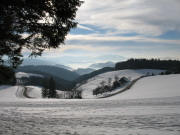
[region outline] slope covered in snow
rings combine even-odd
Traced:
[[[39,77],[43,78],[43,76],[38,74],[29,73],[21,72],[17,72],[16,74],[16,78],[20,78],[24,77],[29,78],[30,76]]]
[[[0,102],[9,102],[24,101],[28,99],[30,99],[27,101],[32,101],[32,99],[42,99],[41,91],[41,87],[33,86],[28,86],[24,87],[20,86],[11,86],[1,85],[0,88]],[[66,94],[65,93],[64,91],[56,90],[59,97],[64,98]],[[48,100],[50,99],[45,99]]]
[[[41,89],[40,87],[32,86],[27,86],[26,89],[24,87],[20,86],[7,86],[3,85],[5,86],[0,86],[0,101],[8,102],[11,101],[16,101],[29,99],[25,96],[29,96],[27,97],[38,99],[36,98],[41,98]]]
[[[23,93],[24,91],[21,87],[17,86],[0,86],[0,101],[16,101],[16,100],[24,98]]]
[[[127,135],[180,135],[180,98],[175,96],[180,96],[179,87],[180,89],[179,79],[180,81],[180,75],[176,75],[168,75],[147,77],[140,80],[129,90],[116,96],[104,99],[92,99],[94,100],[87,99],[81,100],[77,99],[73,100],[68,99],[64,100],[54,99],[32,99],[20,98],[23,90],[17,91],[17,86],[14,87],[10,86],[0,86],[0,134],[4,135],[11,134],[15,134],[19,135],[24,134],[43,134],[50,135],[54,134],[69,135],[114,135],[118,134]],[[145,73],[145,71],[131,71],[127,70],[119,73],[119,77],[127,72],[128,77],[132,77],[131,79],[135,78]],[[36,88],[28,93],[37,97],[39,91],[35,91]],[[113,77],[114,73],[108,73],[107,77]],[[154,99],[142,99],[142,97],[150,98]],[[168,95],[168,98],[161,98],[166,96],[164,95]],[[34,88],[33,86],[29,86],[30,88]],[[5,102],[1,102],[3,98]],[[12,100],[13,98],[13,102],[8,102]],[[128,99],[126,100],[120,100],[122,99]],[[161,96],[154,96],[159,95]],[[158,97],[160,98],[153,98]]]
[[[154,73],[152,74],[158,74],[164,70],[145,69],[141,69],[139,70],[122,70],[110,72],[104,73],[96,76],[88,80],[87,81],[87,82],[82,85],[77,89],[82,90],[82,97],[85,98],[95,98],[97,97],[93,96],[93,93],[92,93],[94,89],[98,87],[100,84],[100,82],[105,81],[107,83],[109,78],[112,78],[112,82],[114,80],[115,76],[118,76],[119,78],[126,77],[131,81],[140,77],[144,75],[150,74]]]
[[[26,86],[27,90],[26,92],[28,96],[29,97],[35,99],[42,99],[41,89],[43,89],[41,87],[31,86]],[[64,94],[64,91],[56,90],[58,95],[63,98]]]
[[[134,99],[151,98],[171,97],[180,96],[180,89],[179,91],[180,85],[179,83],[180,77],[179,73],[175,75],[163,75],[151,76],[143,78],[138,81],[128,90],[112,97],[106,98],[109,100]],[[105,73],[97,76],[88,80],[85,84],[82,85],[77,89],[82,90],[82,97],[85,98],[97,98],[97,97],[93,95],[92,91],[99,85],[101,81],[105,81],[107,84],[108,78],[110,78],[114,79],[115,76],[118,76],[120,78],[125,76],[126,77],[130,79],[131,81],[149,73],[159,74],[163,70],[155,70],[145,69],[143,70],[124,70]],[[0,101],[11,101],[21,99],[25,99],[24,94],[24,90],[22,87],[18,86],[0,86]],[[27,96],[28,96],[35,99],[40,99],[41,97],[41,88],[39,87],[31,86],[27,86],[26,92]],[[62,98],[65,92],[59,91],[58,92],[58,93]],[[119,90],[123,89],[124,88],[119,88]]]
[[[136,82],[134,86],[130,89],[122,93],[109,98],[110,99],[135,99],[152,98],[158,98],[169,97],[173,97],[180,96],[180,84],[179,82],[180,78],[180,74],[176,74],[172,75],[164,75],[152,76],[143,78]]]
[[[42,98],[41,93],[41,88],[39,87],[31,86],[27,86],[27,92],[26,92],[29,97],[34,98]]]

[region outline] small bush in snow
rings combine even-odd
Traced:
[[[57,96],[55,82],[53,78],[51,77],[49,80],[45,79],[44,81],[44,85],[41,92],[43,98],[56,98]]]
[[[112,85],[111,84],[112,79],[108,79],[108,84],[105,84],[105,81],[103,81],[99,84],[101,85],[99,86],[93,90],[93,95],[95,95],[102,94],[107,92],[111,92],[115,89],[124,85],[129,81],[126,77],[122,77],[120,80],[117,76],[115,76],[114,81]]]

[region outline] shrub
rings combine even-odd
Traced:
[[[110,82],[112,81],[109,81],[111,79],[108,79],[108,84],[109,85],[105,84],[105,81],[103,81],[99,84],[101,85],[99,86],[93,90],[93,95],[96,95],[101,94],[107,92],[111,92],[115,89],[127,83],[128,81],[129,80],[125,77],[122,77],[120,80],[116,75],[114,80],[116,81],[114,81],[112,87]]]

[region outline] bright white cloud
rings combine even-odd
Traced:
[[[94,31],[94,30],[88,27],[78,24],[77,28],[78,26],[78,28],[90,31]]]
[[[110,36],[105,34],[101,35],[103,34],[90,34],[88,35],[68,35],[67,38],[69,40],[76,40],[80,42],[85,41],[94,41],[92,42],[97,41],[117,41],[121,42],[126,41],[141,42],[145,42],[158,43],[173,44],[175,44],[180,45],[180,40],[169,40],[157,38],[146,37],[140,36],[132,36],[128,37],[122,36]]]

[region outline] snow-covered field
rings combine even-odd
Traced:
[[[96,99],[90,100],[86,99],[82,100],[36,100],[20,102],[0,102],[0,135],[20,135],[24,134],[31,135],[94,135],[180,135],[180,97],[173,97],[171,98],[162,98],[147,100],[149,99],[137,100],[100,100]]]
[[[75,100],[63,99],[59,100],[47,99],[26,99],[10,95],[15,94],[18,87],[2,86],[0,88],[0,135],[20,135],[24,134],[31,135],[180,135],[180,94],[179,90],[180,86],[179,79],[180,81],[180,75],[166,75],[162,76],[154,76],[141,79],[130,89],[122,94],[104,99],[89,99]],[[11,97],[15,99],[10,100]]]

